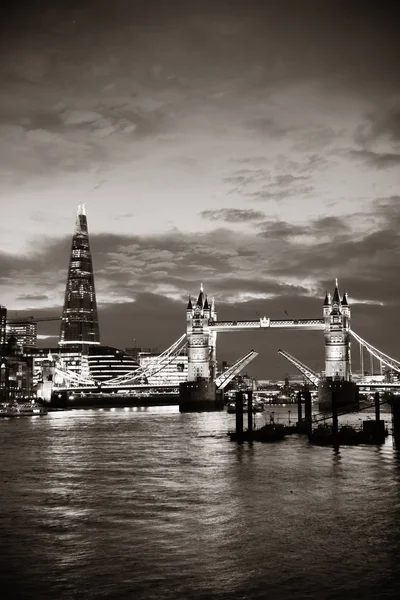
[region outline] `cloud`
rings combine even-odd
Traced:
[[[334,277],[338,277],[342,289],[347,289],[353,302],[354,327],[359,334],[387,352],[394,352],[397,341],[386,328],[386,336],[376,331],[377,325],[384,332],[387,317],[400,324],[396,307],[400,289],[397,273],[400,259],[399,228],[400,222],[399,197],[378,198],[374,208],[370,209],[369,228],[356,230],[358,214],[354,213],[350,219],[328,216],[315,219],[306,224],[295,224],[284,221],[263,221],[258,225],[259,236],[223,228],[215,229],[205,234],[192,234],[174,231],[161,235],[145,236],[92,234],[91,241],[103,343],[121,347],[129,346],[134,336],[142,346],[152,345],[164,349],[181,334],[185,327],[184,308],[188,292],[196,295],[200,281],[204,282],[207,293],[216,297],[218,314],[221,319],[257,318],[264,314],[273,318],[284,317],[284,310],[298,318],[319,316],[325,288],[332,289]],[[6,295],[2,302],[27,313],[38,317],[61,312],[68,261],[70,238],[60,240],[48,238],[36,243],[36,253],[18,256],[2,255],[0,283]],[[316,352],[322,353],[322,341],[319,351],[312,340],[306,350],[293,334],[286,343],[273,336],[258,341],[277,369],[279,364],[271,354],[273,345],[287,349],[304,360],[308,358],[312,367]],[[225,339],[221,339],[219,347],[223,357],[233,361],[248,348],[256,345],[255,340],[243,334],[233,348]],[[58,333],[59,323],[40,323],[40,335],[54,335]],[[23,287],[26,293],[12,297],[12,291]]]
[[[241,194],[254,201],[282,200],[296,196],[305,196],[311,194],[314,190],[313,186],[305,183],[311,178],[310,171],[314,162],[314,158],[308,157],[304,163],[288,163],[284,159],[278,167],[281,172],[273,173],[270,169],[256,168],[243,168],[235,170],[232,175],[224,178],[224,182],[234,187],[229,190],[228,194]],[[291,167],[294,172],[286,172]]]
[[[200,214],[202,218],[212,220],[217,220],[224,221],[228,223],[237,223],[262,220],[265,216],[263,212],[250,209],[239,209],[225,208],[227,209],[210,210],[206,210],[201,212]]]
[[[142,292],[160,294],[173,299],[184,298],[189,291],[197,287],[200,280],[207,282],[217,296],[228,292],[231,300],[259,294],[274,295],[286,294],[288,289],[296,289],[296,294],[322,293],[326,284],[336,276],[349,280],[352,286],[351,293],[360,300],[376,300],[392,303],[400,290],[395,282],[400,248],[398,232],[400,220],[398,196],[379,199],[367,219],[357,213],[349,217],[324,216],[310,221],[306,224],[296,224],[281,220],[266,219],[261,211],[222,209],[212,212],[203,211],[203,218],[221,220],[227,223],[256,222],[256,234],[219,227],[206,233],[184,233],[175,230],[165,234],[152,236],[91,234],[91,242],[98,297],[101,303],[135,301]],[[4,254],[1,261],[0,282],[9,294],[15,285],[24,285],[27,293],[14,295],[15,301],[19,306],[42,306],[41,301],[47,299],[47,303],[62,304],[69,252],[70,238],[60,240],[48,238],[36,243],[35,254],[14,256]],[[366,285],[370,280],[377,285]]]
[[[363,125],[359,127],[356,133],[356,140],[363,144],[384,140],[385,139],[395,143],[400,142],[400,107],[396,98],[396,102],[388,107],[380,105],[379,110],[371,111],[367,116],[367,121]]]
[[[297,197],[300,199],[309,196],[314,190],[313,186],[301,185],[284,189],[278,189],[278,186],[272,185],[264,188],[258,191],[248,193],[247,196],[255,201],[265,201],[267,202],[273,200],[278,201],[288,199],[293,197]]]
[[[3,43],[0,58],[0,191],[8,208],[2,212],[0,276],[3,303],[34,312],[61,310],[70,244],[70,215],[79,201],[89,201],[93,257],[105,339],[122,345],[128,334],[119,318],[163,347],[170,335],[181,332],[185,294],[197,289],[200,278],[219,299],[221,315],[282,314],[283,303],[292,314],[320,315],[320,295],[337,275],[357,300],[356,320],[375,337],[384,331],[384,313],[394,333],[399,319],[393,307],[398,296],[398,200],[392,193],[398,189],[399,139],[398,81],[398,9],[377,10],[368,3],[331,3],[292,3],[289,11],[280,3],[255,2],[250,11],[242,1],[189,3],[157,0],[148,3],[87,1],[81,4],[60,2],[10,3],[0,22]],[[159,343],[156,339],[160,315],[164,315]]]
[[[350,156],[357,160],[364,162],[379,169],[386,169],[398,166],[400,165],[400,153],[386,152],[377,152],[369,150],[350,150]]]
[[[50,300],[48,296],[44,294],[22,294],[18,296],[17,295],[16,300],[26,301],[30,301],[34,302],[39,301],[45,301]]]
[[[116,215],[112,218],[117,221],[134,218],[133,217],[135,216],[134,213],[131,212],[125,213],[117,215]]]
[[[245,129],[247,129],[252,132],[254,132],[261,136],[282,136],[288,133],[289,130],[279,125],[271,118],[259,117],[247,121],[244,125]]]

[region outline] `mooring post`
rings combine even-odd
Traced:
[[[311,393],[307,386],[304,389],[305,417],[305,422],[307,430],[307,433],[311,433],[312,425],[312,402]]]
[[[253,390],[251,389],[247,391],[248,403],[248,429],[249,433],[251,433],[253,429]]]
[[[336,390],[332,390],[332,432],[334,439],[337,439],[338,433],[338,403],[337,392]]]
[[[301,391],[298,391],[297,396],[298,414],[298,424],[300,425],[302,422],[302,400]]]
[[[380,419],[380,396],[379,391],[376,391],[374,395],[375,407],[375,417],[376,421],[379,421]]]
[[[237,391],[236,394],[236,435],[240,437],[243,433],[243,392],[241,391]]]
[[[391,408],[392,418],[392,432],[395,443],[398,448],[400,445],[400,397],[396,396],[389,392],[387,395],[387,401]]]

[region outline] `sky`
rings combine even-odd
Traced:
[[[353,330],[379,348],[398,359],[400,224],[400,47],[397,28],[400,11],[392,2],[326,0],[212,1],[50,0],[9,0],[3,10],[0,28],[0,300],[12,316],[60,316],[77,204],[86,203],[94,268],[102,343],[122,348],[134,345],[165,349],[184,332],[187,296],[198,294],[200,283],[216,302],[219,319],[295,318],[320,317],[326,288],[333,292],[335,276],[350,298]],[[323,368],[323,337],[321,332],[263,332],[224,334],[218,337],[219,359],[231,362],[253,348],[261,352],[247,371],[264,379],[295,372],[276,352],[281,347],[318,371]],[[39,330],[41,345],[56,345],[59,323],[41,323]],[[353,348],[355,371],[358,354]]]

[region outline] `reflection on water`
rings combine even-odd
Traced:
[[[389,438],[383,447],[322,448],[312,447],[299,435],[277,444],[235,445],[224,435],[234,422],[234,416],[225,413],[179,414],[177,407],[153,407],[145,409],[88,410],[52,413],[45,417],[0,422],[1,464],[1,577],[10,590],[9,598],[58,599],[156,599],[331,598],[393,598],[400,589],[398,568],[400,513],[400,455]],[[276,417],[287,418],[287,408],[274,408]]]

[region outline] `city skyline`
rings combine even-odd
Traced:
[[[187,294],[197,295],[201,281],[215,298],[219,319],[296,316],[320,317],[325,289],[333,292],[334,277],[349,294],[355,330],[379,348],[398,358],[396,332],[400,324],[398,306],[400,125],[397,22],[398,9],[372,2],[350,7],[345,2],[275,3],[250,2],[178,3],[149,2],[139,8],[126,1],[53,4],[44,0],[32,6],[19,0],[9,7],[1,30],[0,87],[0,187],[2,211],[0,245],[0,300],[12,316],[61,314],[75,210],[80,201],[87,206],[102,341],[117,347],[137,345],[166,348],[184,331]],[[281,346],[314,368],[323,363],[323,343],[317,333],[269,334],[220,336],[219,357],[232,361],[253,346],[261,352],[253,368],[262,376],[289,368],[275,353]],[[58,323],[41,324],[39,334],[58,336]],[[52,337],[41,341],[51,346]]]

